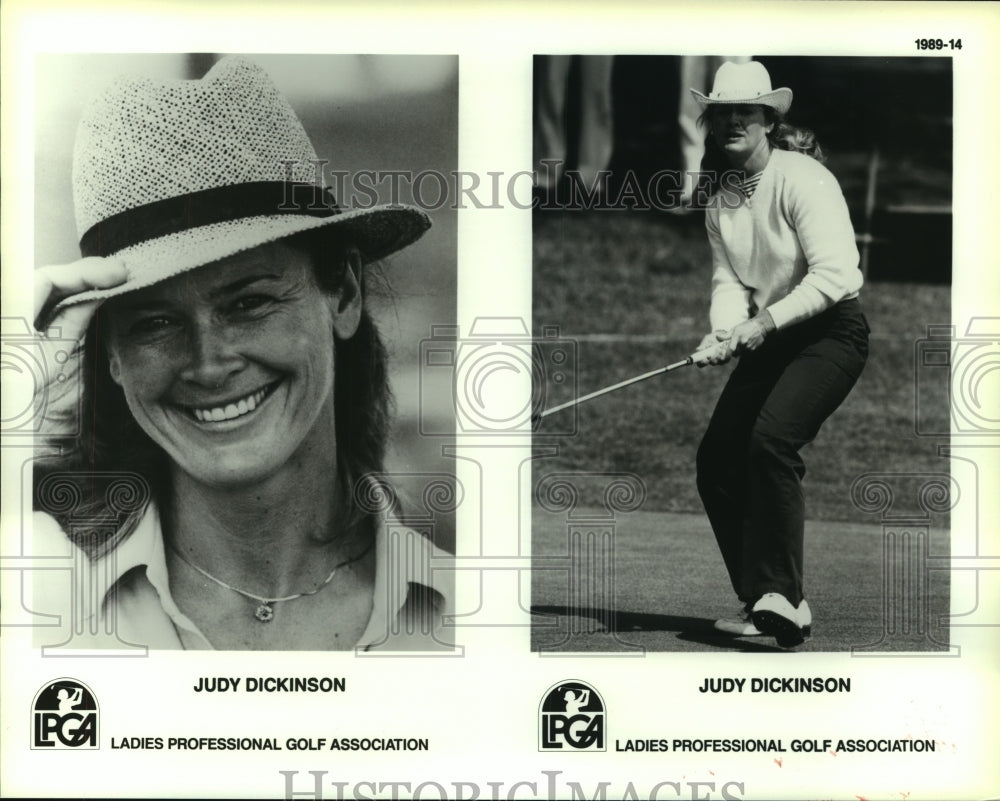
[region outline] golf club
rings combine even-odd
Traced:
[[[570,401],[555,406],[533,415],[532,421],[533,426],[543,418],[593,399],[679,368],[691,365],[710,355],[717,350],[720,343],[698,351],[675,363],[648,372],[595,391]]]

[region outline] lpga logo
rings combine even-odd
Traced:
[[[32,707],[32,749],[98,749],[98,708],[95,696],[87,686],[75,679],[63,678],[47,684],[36,694]]]
[[[549,689],[540,703],[540,750],[562,750],[567,747],[579,751],[605,751],[605,709],[603,700],[597,690],[583,682],[574,680],[563,682]]]

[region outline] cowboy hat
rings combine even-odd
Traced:
[[[750,61],[745,63],[724,62],[716,72],[711,93],[707,96],[691,87],[689,91],[702,108],[716,104],[751,104],[768,106],[782,113],[788,112],[792,101],[792,91],[785,87],[773,90],[769,73],[760,62]]]
[[[321,163],[295,112],[259,66],[241,57],[225,57],[200,80],[157,81],[121,78],[86,109],[77,132],[73,157],[73,189],[77,231],[83,256],[114,256],[122,262],[129,279],[110,289],[86,291],[64,299],[57,307],[118,296],[241,252],[303,231],[329,227],[358,247],[364,262],[378,260],[416,241],[431,224],[423,210],[401,204],[342,210],[329,190],[315,183]]]

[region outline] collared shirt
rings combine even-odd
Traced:
[[[161,520],[155,505],[151,502],[135,530],[111,553],[92,560],[70,542],[55,519],[45,513],[34,513],[34,553],[53,560],[52,569],[34,571],[34,612],[58,617],[59,625],[36,627],[36,640],[46,646],[79,649],[125,648],[180,649],[213,649],[212,644],[174,602],[170,590]],[[453,614],[451,555],[435,547],[427,539],[390,518],[377,527],[375,546],[376,567],[372,614],[364,632],[355,646],[355,650],[386,652],[451,649],[451,630],[443,627],[443,617]]]

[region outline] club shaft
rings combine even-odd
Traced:
[[[538,417],[542,418],[571,407],[651,378],[694,363],[694,356],[692,355],[681,361],[671,364],[590,393],[568,402],[550,408],[542,412]]]

